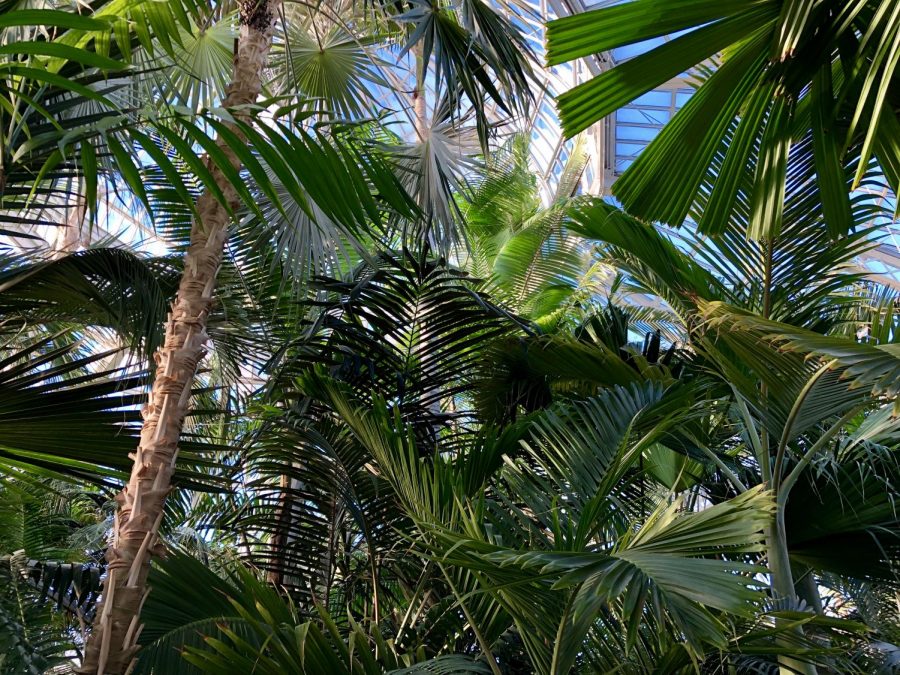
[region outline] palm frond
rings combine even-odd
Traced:
[[[778,234],[784,214],[779,196],[785,192],[793,165],[813,167],[812,190],[821,192],[831,237],[851,233],[850,193],[871,170],[870,159],[874,156],[892,189],[897,193],[896,144],[887,136],[898,128],[897,111],[888,103],[896,93],[898,17],[887,2],[851,2],[834,11],[807,3],[686,0],[674,6],[661,0],[637,0],[552,21],[548,26],[548,62],[559,63],[602,50],[630,45],[672,32],[678,35],[562,94],[558,103],[565,132],[571,136],[674,76],[700,68],[720,51],[729,55],[701,84],[688,102],[617,182],[613,191],[629,211],[643,218],[681,226],[700,197],[710,211],[700,219],[700,231],[713,235],[749,202],[751,214],[746,231],[750,237],[764,239]],[[743,173],[755,176],[748,202],[737,190]]]
[[[36,592],[27,585],[22,577],[23,562],[20,557],[7,555],[0,558],[0,627],[0,644],[3,648],[3,654],[0,658],[0,667],[5,672],[15,672],[40,675],[49,668],[64,664],[67,659],[66,654],[72,645],[65,632],[52,625],[49,608],[36,602]]]
[[[78,342],[67,344],[51,336],[36,340],[26,348],[6,347],[0,361],[0,390],[4,391],[0,408],[0,463],[5,473],[26,469],[37,474],[62,475],[99,484],[116,485],[133,462],[127,455],[136,447],[140,404],[145,397],[147,373],[116,364],[122,353],[117,350],[85,355],[78,352]],[[192,442],[188,437],[183,444],[185,466],[215,466],[215,462],[203,457],[201,449],[214,450],[213,446]],[[192,468],[180,471],[182,481],[197,486],[208,483],[212,476]],[[102,363],[112,358],[113,364]]]

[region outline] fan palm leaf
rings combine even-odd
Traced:
[[[725,51],[728,56],[672,121],[617,183],[614,192],[634,214],[679,227],[688,216],[704,177],[713,176],[709,209],[716,200],[716,213],[726,217],[739,208],[733,180],[748,166],[755,175],[751,201],[750,237],[764,238],[778,233],[782,216],[779,195],[783,194],[789,166],[798,163],[814,169],[832,237],[850,233],[850,186],[856,186],[867,172],[873,154],[894,192],[900,188],[894,132],[899,124],[894,104],[900,18],[890,2],[813,3],[792,1],[715,3],[702,0],[680,2],[677,10],[654,0],[640,0],[560,19],[548,26],[548,62],[555,63],[677,32],[679,36],[608,71],[560,96],[560,113],[566,133],[573,135],[636,97]],[[717,175],[710,173],[716,155],[722,153],[728,167]],[[700,223],[703,232],[720,231],[722,217]],[[668,170],[676,160],[685,169],[676,175]],[[846,180],[846,167],[853,166],[853,181]]]

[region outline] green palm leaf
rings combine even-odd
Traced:
[[[659,0],[636,0],[553,21],[548,24],[548,62],[558,63],[665,35],[687,31],[559,96],[559,111],[566,134],[571,136],[672,77],[699,67],[721,52],[727,56],[665,128],[617,182],[613,191],[631,213],[679,227],[704,200],[699,188],[706,179],[715,185],[709,206],[716,216],[701,218],[701,231],[715,233],[742,208],[733,181],[748,168],[757,176],[749,236],[759,239],[778,233],[784,177],[791,164],[810,160],[790,150],[791,139],[813,138],[812,156],[832,237],[850,232],[847,194],[863,180],[874,156],[895,194],[898,190],[897,153],[891,134],[899,127],[895,108],[897,64],[900,59],[900,17],[892,3],[857,0],[836,5],[789,0],[719,2],[688,0],[673,4]],[[722,171],[716,167],[717,156],[727,157]]]

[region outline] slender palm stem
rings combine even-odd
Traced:
[[[426,141],[427,129],[426,106],[426,96],[425,73],[427,69],[427,65],[424,60],[422,45],[416,44],[411,50],[414,57],[415,81],[415,87],[412,94],[413,98],[414,126],[418,142],[423,143]]]
[[[166,496],[170,489],[183,425],[188,412],[192,383],[208,339],[206,327],[231,216],[239,204],[237,192],[222,169],[214,165],[209,168],[227,204],[220,203],[208,189],[199,198],[182,276],[165,332],[164,343],[155,357],[158,366],[148,402],[143,411],[144,422],[129,482],[116,499],[120,507],[115,519],[113,540],[107,551],[108,569],[97,619],[87,645],[81,673],[93,675],[120,674],[131,670],[141,630],[140,612],[149,591],[146,582],[152,556],[162,553],[158,532],[163,516]],[[256,102],[262,87],[261,76],[266,65],[280,0],[246,1],[240,4],[240,33],[234,60],[232,80],[222,104],[239,119],[248,117],[246,107]],[[236,154],[221,139],[216,142],[235,170],[242,165]]]

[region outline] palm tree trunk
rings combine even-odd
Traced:
[[[424,61],[422,45],[417,43],[411,50],[414,57],[415,79],[416,84],[412,93],[413,105],[413,119],[414,129],[416,133],[416,142],[423,143],[427,141],[428,127],[426,105],[426,94],[425,75],[426,65]]]
[[[142,411],[144,421],[129,483],[116,498],[120,507],[115,518],[113,541],[107,552],[108,567],[102,598],[79,673],[101,675],[126,673],[138,649],[137,640],[141,629],[140,612],[148,591],[146,583],[151,557],[163,552],[157,533],[163,516],[165,498],[169,491],[184,420],[188,412],[191,387],[208,338],[206,327],[230,219],[228,210],[207,190],[199,197],[188,250],[184,262],[184,271],[165,331],[165,342],[155,356],[157,368],[148,403]],[[222,105],[239,119],[248,115],[246,107],[256,101],[261,89],[262,72],[266,65],[280,0],[240,0],[240,32],[233,64],[233,76]],[[211,173],[233,210],[239,206],[238,194],[220,169],[211,165]],[[239,160],[220,139],[217,143],[235,169],[241,167]]]
[[[797,600],[784,526],[784,505],[777,499],[777,510],[774,520],[767,532],[767,548],[770,582],[773,598],[792,601]],[[770,318],[772,307],[773,264],[775,241],[774,237],[770,236],[763,240],[764,252],[763,301],[762,316],[766,319]],[[779,636],[777,643],[785,649],[787,653],[778,655],[779,671],[781,675],[799,674],[804,675],[817,675],[817,670],[814,664],[795,659],[790,653],[792,642]],[[774,488],[777,494],[780,476],[766,475],[770,472],[765,467],[770,467],[770,449],[768,433],[764,428],[762,442],[764,457],[759,458],[764,469],[764,480],[769,480],[769,486]],[[801,625],[788,630],[800,639],[804,634]],[[768,397],[766,384],[761,383],[761,396],[767,406]],[[781,620],[776,620],[776,626],[786,623]]]

